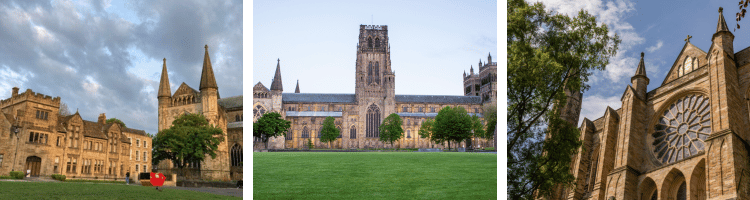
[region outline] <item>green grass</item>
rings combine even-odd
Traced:
[[[72,182],[89,183],[103,183],[120,184],[125,184],[125,181],[116,181],[100,180],[96,180],[78,179],[66,179],[65,182]]]
[[[480,153],[447,153],[351,152],[283,152],[257,153],[253,154],[253,198],[258,199],[497,199],[497,155]]]
[[[0,192],[0,199],[241,199],[236,197],[218,195],[206,193],[166,188],[161,192],[157,191],[154,187],[134,186],[130,185],[112,184],[79,183],[57,182],[22,182],[0,181],[0,188],[2,188],[2,192]]]

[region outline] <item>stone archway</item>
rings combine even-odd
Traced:
[[[687,185],[685,177],[681,171],[675,168],[673,168],[667,175],[663,181],[661,194],[659,194],[660,198],[658,199],[666,199],[683,200],[687,200]]]
[[[707,196],[706,193],[706,184],[705,186],[706,181],[705,170],[706,172],[705,163],[705,159],[701,159],[698,163],[693,170],[690,181],[690,184],[688,185],[691,199],[696,200],[705,200]]]
[[[28,158],[27,156],[25,169],[29,170],[30,168],[31,172],[30,175],[33,176],[39,176],[41,168],[41,158],[36,156],[31,156],[29,157]]]
[[[650,177],[646,177],[641,183],[638,189],[640,197],[641,200],[650,200],[654,199],[655,200],[658,194],[656,183]]]

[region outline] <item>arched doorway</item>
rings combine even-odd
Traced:
[[[667,175],[663,181],[662,190],[661,199],[687,200],[687,186],[685,177],[681,171],[677,169],[672,169]]]
[[[25,169],[29,170],[30,168],[31,172],[31,176],[39,176],[41,167],[41,158],[36,156],[31,156],[26,158],[26,165]]]

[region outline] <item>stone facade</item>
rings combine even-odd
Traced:
[[[30,168],[32,176],[48,176],[54,174],[64,174],[67,178],[100,179],[124,179],[126,172],[131,172],[131,178],[136,177],[138,172],[151,170],[150,160],[151,152],[142,145],[151,146],[151,139],[144,131],[123,127],[116,123],[105,123],[106,117],[103,112],[96,121],[89,121],[82,119],[79,113],[66,116],[59,116],[60,102],[60,96],[55,98],[34,92],[30,89],[18,94],[19,88],[13,88],[11,97],[0,101],[0,145],[0,174],[8,175],[10,171],[25,171]],[[139,141],[141,145],[134,145],[134,141]],[[146,157],[148,160],[136,159]]]
[[[648,93],[646,87],[650,81],[645,72],[644,57],[641,53],[641,61],[635,74],[631,79],[632,85],[627,85],[621,99],[622,107],[616,110],[608,107],[601,118],[594,120],[584,119],[580,127],[583,144],[582,150],[573,157],[572,171],[576,178],[574,187],[564,189],[551,199],[750,199],[750,166],[748,162],[749,116],[750,96],[750,48],[735,52],[733,46],[734,35],[729,31],[720,8],[716,32],[711,38],[713,42],[708,51],[704,51],[690,43],[689,36],[662,84]],[[580,112],[581,106],[573,106],[568,109]]]
[[[158,109],[159,131],[170,127],[174,119],[185,113],[199,113],[205,116],[209,123],[222,129],[224,140],[219,146],[216,152],[216,158],[207,157],[203,162],[191,164],[191,168],[203,179],[210,180],[242,180],[242,174],[242,100],[242,95],[221,99],[215,79],[208,51],[208,47],[206,44],[199,90],[195,90],[183,82],[172,95],[168,76],[166,58],[164,61],[158,95],[159,104]],[[158,170],[171,170],[175,165],[169,160],[158,163]]]
[[[422,122],[435,117],[440,109],[446,106],[462,106],[469,114],[481,116],[483,106],[497,103],[496,62],[492,62],[490,55],[486,64],[480,64],[480,72],[476,74],[472,73],[468,75],[464,73],[464,86],[470,84],[472,89],[477,88],[461,96],[424,95],[395,95],[395,74],[391,68],[388,27],[384,25],[360,25],[355,74],[355,94],[326,94],[300,93],[298,81],[294,93],[283,93],[280,60],[278,62],[270,90],[263,84],[259,82],[253,87],[253,121],[268,112],[278,112],[287,120],[293,122],[286,137],[277,137],[269,139],[268,148],[273,149],[293,148],[298,149],[305,148],[309,139],[316,148],[329,148],[329,144],[320,142],[319,137],[325,117],[334,117],[336,126],[341,132],[341,137],[332,143],[332,148],[379,148],[392,147],[379,141],[377,132],[378,127],[385,118],[392,113],[398,114],[403,119],[404,138],[393,143],[395,147],[406,148],[443,148],[443,144],[435,144],[427,139],[419,137],[418,132]],[[476,147],[491,147],[495,141],[473,138],[470,142]],[[254,149],[264,149],[265,146],[258,137],[254,139]],[[458,144],[451,144],[452,148],[466,146],[465,141]]]

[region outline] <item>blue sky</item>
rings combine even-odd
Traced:
[[[542,0],[548,9],[568,15],[574,14],[582,8],[597,16],[597,21],[608,24],[610,28],[620,35],[623,40],[617,55],[613,58],[605,71],[595,73],[590,81],[591,89],[583,94],[582,110],[580,120],[586,117],[592,121],[602,116],[607,106],[617,109],[621,107],[620,99],[636,69],[640,58],[640,51],[645,53],[644,62],[650,82],[647,89],[650,91],[660,86],[684,45],[687,34],[692,36],[690,42],[706,52],[711,44],[711,38],[716,29],[719,15],[718,11],[720,6],[724,8],[724,16],[729,27],[737,26],[734,17],[737,10],[736,1],[719,1],[715,0],[707,1],[641,1],[619,0],[614,1],[592,0],[571,1],[555,0]],[[740,26],[747,27],[731,32],[735,35],[734,46],[735,53],[750,46],[750,39],[745,36],[750,35],[750,23],[741,20]]]
[[[497,3],[492,0],[466,1],[387,1],[255,1],[253,5],[253,85],[259,82],[270,88],[278,58],[280,61],[284,92],[293,92],[298,78],[302,93],[354,93],[355,88],[354,83],[356,52],[360,24],[388,25],[391,50],[392,67],[396,75],[396,94],[462,95],[463,71],[468,72],[472,65],[478,73],[478,61],[486,62],[488,53],[492,53],[493,61],[497,63]]]
[[[19,87],[22,92],[31,89],[35,92],[53,96],[59,96],[73,113],[77,108],[85,120],[95,121],[100,113],[106,113],[107,117],[120,119],[129,127],[155,134],[157,130],[157,93],[163,58],[167,59],[172,92],[183,82],[198,89],[204,52],[204,45],[208,44],[214,71],[221,95],[226,97],[242,95],[242,0],[214,1],[191,0],[181,1],[148,1],[136,0],[122,1],[100,0],[7,0],[0,3],[0,43],[0,99],[10,98],[12,87]]]

